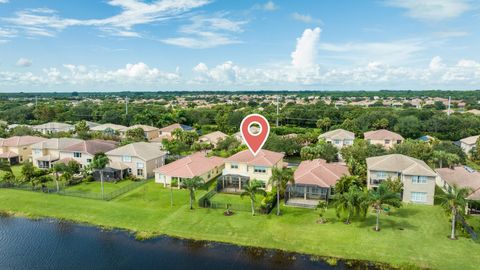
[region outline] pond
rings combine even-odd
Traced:
[[[233,245],[200,241],[185,240],[168,237],[161,237],[145,241],[138,241],[129,233],[117,230],[107,231],[94,227],[48,219],[33,220],[9,217],[0,217],[0,269],[152,269],[264,269],[353,269],[357,267],[373,269],[375,266],[368,266],[362,263],[355,266],[348,266],[344,261],[339,261],[336,266],[331,266],[324,261],[312,258],[308,256],[264,249],[240,247]]]

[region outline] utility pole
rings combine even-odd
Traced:
[[[125,114],[128,115],[128,101],[129,99],[127,95],[125,98]]]
[[[277,102],[276,106],[277,104],[276,113],[276,125],[278,128],[279,124],[279,96],[277,96]]]
[[[447,116],[450,116],[451,102],[451,97],[450,95],[448,101]]]

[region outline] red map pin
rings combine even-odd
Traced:
[[[267,139],[270,131],[270,127],[268,122],[266,118],[259,114],[250,114],[243,119],[240,126],[240,130],[245,143],[249,148],[253,155],[256,156],[260,150],[263,146]],[[259,126],[259,131],[255,133],[253,132],[251,127],[255,124]]]

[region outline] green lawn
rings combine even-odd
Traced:
[[[303,253],[343,258],[385,262],[397,266],[410,269],[419,267],[437,269],[477,269],[480,261],[480,245],[464,237],[456,241],[449,240],[447,236],[450,230],[448,219],[442,209],[437,206],[406,205],[400,209],[392,211],[390,216],[381,216],[381,232],[373,231],[375,216],[370,213],[365,220],[355,220],[351,225],[346,225],[336,218],[333,210],[327,211],[328,224],[316,224],[319,215],[313,210],[282,207],[283,216],[261,215],[252,217],[250,213],[240,211],[229,217],[223,215],[224,210],[202,209],[188,210],[188,191],[172,189],[174,205],[170,205],[170,190],[154,183],[149,183],[108,202],[56,195],[52,195],[7,189],[0,189],[0,211],[11,212],[34,217],[45,216],[90,223],[102,226],[122,228],[137,232],[140,236],[166,234],[177,237],[225,242],[242,245],[281,249]],[[206,191],[198,191],[198,198]],[[477,216],[473,223],[480,224]]]
[[[88,193],[94,193],[101,194],[101,183],[97,181],[92,181],[94,182],[85,182],[72,186],[67,187],[66,190],[70,191],[74,191]],[[105,193],[109,193],[115,190],[131,184],[135,182],[129,180],[125,180],[116,183],[106,182],[104,182],[104,189]]]
[[[225,205],[225,209],[227,204],[231,204],[232,207],[235,208],[235,206],[239,207],[248,211],[250,211],[251,204],[249,196],[244,196],[243,198],[238,194],[234,194],[218,193],[210,199],[211,202],[223,205]],[[260,205],[261,201],[263,200],[264,196],[260,195],[256,195],[256,200],[255,205],[257,209]]]

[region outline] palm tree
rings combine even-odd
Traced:
[[[465,199],[471,191],[467,188],[460,188],[454,184],[451,189],[448,190],[448,192],[435,197],[438,199],[442,206],[446,211],[451,213],[451,234],[450,238],[453,240],[456,239],[455,233],[456,221],[456,216],[465,212],[465,208],[467,204],[467,200]]]
[[[53,167],[53,171],[55,175],[55,180],[56,184],[57,192],[59,192],[59,173],[64,172],[65,170],[65,165],[62,163],[55,163],[55,165]]]
[[[346,219],[344,223],[346,224],[350,224],[350,220],[352,216],[356,215],[360,215],[365,216],[368,209],[368,199],[367,194],[360,189],[356,186],[351,186],[347,192],[342,193],[338,193],[333,196],[333,201],[336,211],[337,218],[338,216],[339,218],[341,213],[346,213],[347,215]]]
[[[400,207],[401,203],[400,194],[396,192],[391,191],[386,183],[382,183],[375,189],[371,189],[369,192],[369,199],[371,206],[375,209],[376,213],[376,223],[375,230],[378,231],[380,230],[379,223],[379,218],[381,210],[387,205],[395,207]]]
[[[285,190],[288,183],[294,183],[293,171],[289,169],[285,169],[275,168],[272,171],[272,175],[269,180],[269,184],[276,187],[277,195],[277,216],[281,215],[280,214],[280,192],[282,192]]]
[[[261,190],[262,184],[262,182],[254,179],[249,182],[244,188],[244,192],[240,194],[242,199],[244,196],[248,196],[250,198],[252,215],[253,217],[255,214],[255,210],[256,194],[266,195],[266,193],[262,188]]]
[[[107,157],[105,153],[96,153],[92,161],[92,167],[100,172],[101,186],[102,196],[102,200],[104,197],[104,189],[103,172],[105,168],[109,162],[109,158]]]
[[[204,182],[202,178],[197,176],[195,176],[195,177],[187,179],[184,180],[183,183],[189,191],[190,193],[190,209],[193,210],[193,202],[195,199],[195,190],[201,186]]]

